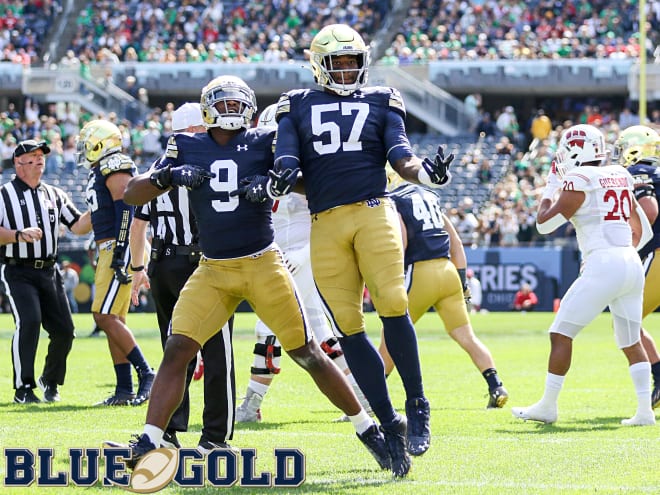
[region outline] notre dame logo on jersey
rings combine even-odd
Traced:
[[[126,170],[130,171],[134,166],[132,159],[126,155],[120,153],[116,153],[106,158],[101,160],[100,165],[100,169],[103,175],[108,175],[115,172],[119,171]]]

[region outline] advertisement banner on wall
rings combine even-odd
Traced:
[[[552,311],[555,299],[562,297],[579,272],[579,255],[575,248],[554,247],[536,247],[514,248],[510,247],[465,249],[469,266],[481,282],[483,295],[482,308],[491,311],[511,311],[515,294],[523,283],[528,283],[539,298],[538,311]]]

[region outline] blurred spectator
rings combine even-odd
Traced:
[[[61,270],[66,293],[72,313],[78,313],[78,304],[74,295],[74,291],[79,282],[79,276],[76,270],[71,266],[71,262],[65,259],[61,264]]]
[[[532,311],[538,303],[538,299],[536,295],[532,290],[530,285],[527,283],[523,283],[519,291],[515,293],[513,304],[513,309],[520,312]]]
[[[471,295],[471,312],[477,312],[481,310],[482,300],[483,295],[482,292],[482,288],[480,280],[476,277],[472,269],[468,268],[466,271],[466,276],[467,286],[470,291]]]
[[[496,128],[495,123],[492,121],[490,112],[484,112],[481,117],[476,126],[475,133],[478,138],[482,136],[489,137],[495,136],[496,132]]]
[[[640,124],[640,120],[638,115],[633,113],[629,107],[624,107],[619,115],[618,122],[620,129],[625,129],[631,126]]]

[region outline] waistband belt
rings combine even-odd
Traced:
[[[4,263],[10,265],[30,267],[36,269],[44,269],[53,267],[57,261],[54,259],[26,259],[8,258],[3,260]]]

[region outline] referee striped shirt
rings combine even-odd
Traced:
[[[57,256],[58,240],[61,226],[64,225],[69,228],[80,218],[81,214],[67,194],[62,189],[41,182],[35,189],[30,188],[26,183],[16,177],[11,181],[2,185],[0,189],[0,225],[5,228],[15,230],[20,230],[30,227],[40,227],[44,235],[39,242],[21,242],[8,244],[0,247],[0,256],[6,258],[31,260],[36,259],[52,259]]]
[[[187,189],[175,187],[166,194],[161,195],[136,210],[135,217],[141,220],[149,222],[154,238],[162,239],[165,245],[174,245],[187,246],[198,242],[197,228],[193,213],[190,208]]]

